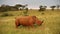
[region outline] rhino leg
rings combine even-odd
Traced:
[[[15,21],[16,28],[18,28],[19,25],[20,27],[20,23],[17,21]]]

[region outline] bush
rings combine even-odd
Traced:
[[[24,13],[24,16],[28,16],[27,12],[28,13],[27,11],[22,12]]]
[[[41,13],[43,15],[46,13]]]
[[[4,17],[9,16],[14,16],[12,14],[4,13],[0,16]]]

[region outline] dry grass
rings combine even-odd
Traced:
[[[15,17],[17,17],[17,16],[22,16],[22,15],[25,15],[23,14],[23,11],[15,11],[15,12],[10,11],[10,12],[6,12],[6,13],[13,14],[14,16],[0,17],[0,34],[60,34],[60,10],[55,10],[55,11],[47,10],[43,12],[40,12],[36,10],[29,10],[28,15],[32,16],[33,15],[37,16],[40,20],[44,20],[44,23],[41,26],[37,26],[37,27],[31,28],[31,27],[30,28],[24,27],[23,26],[21,27],[21,26],[17,29],[15,28]],[[3,13],[0,13],[1,16]],[[44,13],[43,15],[42,13]],[[5,12],[4,12],[5,13]]]

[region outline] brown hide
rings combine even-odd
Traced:
[[[20,26],[18,25],[29,26],[33,26],[33,24],[37,23],[35,24],[39,25],[43,22],[39,20],[38,20],[36,16],[20,16],[22,17],[17,17],[15,21],[16,27]]]

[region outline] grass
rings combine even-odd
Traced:
[[[36,10],[29,10],[28,15],[32,16],[33,15],[37,16],[40,20],[44,20],[44,23],[40,26],[38,26],[34,28],[29,27],[31,28],[23,27],[23,26],[18,28],[17,30],[15,27],[15,17],[24,15],[23,12],[24,11],[17,11],[11,12],[13,11],[7,12],[3,12],[3,13],[1,11],[0,16],[0,34],[60,34],[60,10],[56,10],[54,11],[48,10],[41,12],[40,12]],[[13,14],[13,16],[11,16],[1,17],[2,14],[4,14],[4,13]],[[45,14],[42,14],[43,13]]]

